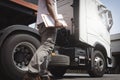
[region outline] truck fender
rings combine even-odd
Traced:
[[[112,63],[112,59],[109,57],[108,57],[106,48],[104,47],[105,46],[100,43],[96,42],[94,45],[94,48],[98,47],[98,48],[102,50],[100,51],[103,51],[104,54],[102,55],[104,55],[106,59],[107,65],[108,66]],[[100,48],[100,47],[101,47],[101,48]]]
[[[40,38],[40,34],[39,34],[38,30],[34,29],[24,25],[14,25],[10,26],[6,28],[1,32],[0,39],[0,47],[4,41],[12,32],[16,31],[20,31],[29,32],[33,34],[34,34]]]

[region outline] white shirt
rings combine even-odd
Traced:
[[[37,24],[39,24],[43,22],[41,15],[42,14],[49,14],[48,9],[47,11],[46,0],[38,0],[38,9],[37,20]],[[56,15],[57,13],[57,7],[56,0],[53,0],[53,2],[55,9],[54,7],[55,10]]]

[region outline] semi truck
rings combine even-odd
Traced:
[[[112,18],[111,11],[106,8],[99,0],[57,0],[58,4],[58,13],[63,14],[64,18],[68,25],[68,27],[59,29],[58,30],[56,41],[55,48],[50,56],[51,58],[48,69],[49,69],[50,73],[55,77],[61,77],[65,74],[67,69],[78,70],[86,70],[91,77],[101,77],[103,76],[105,72],[107,67],[111,67],[111,62],[112,64],[111,58],[112,56],[110,50],[110,34],[109,32],[111,28],[113,23]],[[37,48],[40,46],[41,38],[41,37],[37,29],[28,26],[36,21],[37,9],[37,0],[1,0],[0,3],[1,12],[0,19],[0,69],[1,75],[6,76],[5,78],[14,80],[22,78],[24,74],[28,69],[28,65]]]
[[[62,77],[65,73],[67,69],[78,70],[86,70],[88,74],[92,77],[102,77],[108,67],[112,67],[112,56],[110,50],[110,30],[113,24],[112,16],[111,11],[107,9],[107,7],[98,0],[68,0],[70,1],[64,0],[58,0],[58,13],[59,13],[63,14],[64,18],[68,24],[68,28],[66,29],[61,29],[58,33],[56,44],[55,54],[52,56],[50,64],[53,67],[49,67],[50,72],[56,77]]]

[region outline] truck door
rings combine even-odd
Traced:
[[[86,36],[86,38],[84,38],[84,42],[85,40],[88,44],[93,45],[97,42],[98,42],[104,45],[108,45],[109,47],[110,43],[110,35],[109,31],[110,27],[112,24],[112,19],[110,11],[108,10],[107,9],[104,5],[97,0],[86,0],[85,5],[85,9],[86,13],[84,14],[86,14],[85,18],[85,22],[84,23],[85,27],[84,34],[86,31],[86,34],[84,35],[79,36],[83,39],[83,36]]]

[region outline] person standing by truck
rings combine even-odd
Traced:
[[[56,37],[57,33],[57,29],[55,28],[60,28],[64,26],[58,21],[57,17],[57,13],[56,0],[39,0],[38,3],[38,9],[37,22],[39,33],[40,33],[42,37],[41,41],[41,45],[35,53],[30,62],[28,66],[28,70],[23,79],[24,80],[50,80],[49,76],[48,75],[47,67],[49,62],[49,56],[52,52],[54,48]],[[55,27],[48,27],[46,28],[41,17],[41,14],[47,14],[49,13],[54,20],[55,22]]]

